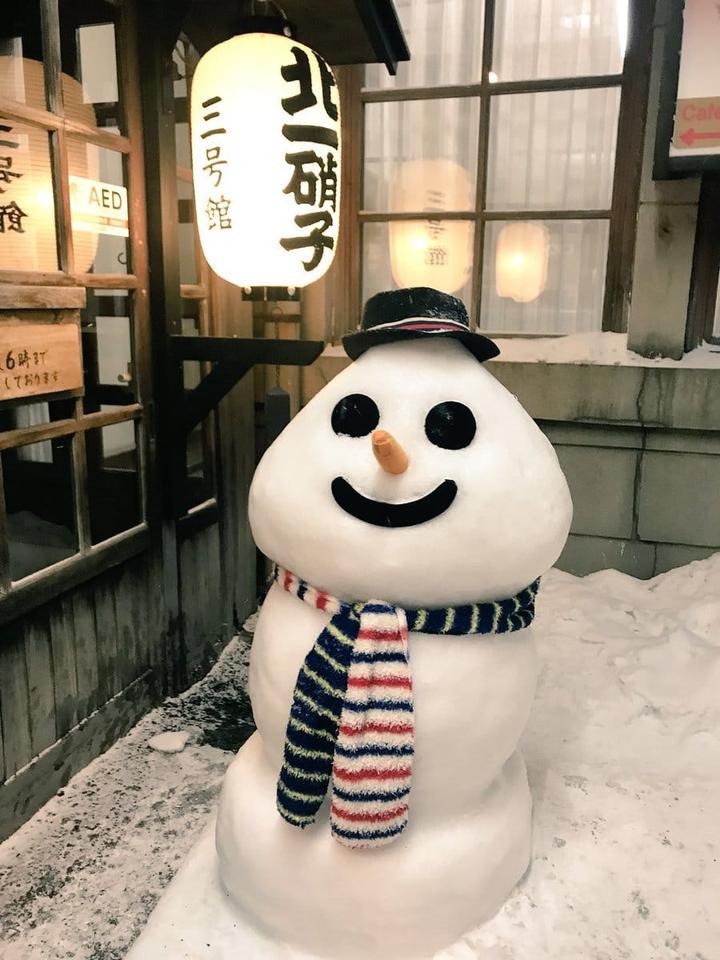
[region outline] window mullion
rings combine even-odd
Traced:
[[[72,445],[73,479],[76,527],[78,540],[78,549],[81,554],[88,553],[92,543],[90,523],[87,468],[86,439],[85,431],[79,431],[73,435]],[[83,416],[83,403],[82,398],[77,398],[75,406],[75,415],[78,420]]]
[[[9,545],[7,525],[7,518],[4,489],[2,457],[0,455],[0,597],[9,590],[11,585],[10,568]]]
[[[473,250],[471,296],[471,323],[477,328],[480,322],[481,298],[485,231],[482,217],[486,201],[487,173],[487,163],[489,150],[490,118],[491,99],[488,90],[488,80],[492,66],[495,13],[495,0],[485,0],[481,73],[482,82],[480,99],[475,208],[476,215]]]
[[[66,134],[62,126],[50,132],[51,163],[57,236],[58,257],[61,270],[72,274],[74,266]],[[41,20],[46,102],[47,107],[51,113],[62,118],[64,114],[62,91],[62,72],[58,0],[41,0]]]

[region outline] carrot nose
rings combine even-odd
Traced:
[[[400,444],[389,432],[382,430],[377,430],[372,433],[371,439],[373,452],[381,468],[389,473],[397,475],[404,473],[407,469],[409,464],[408,455]]]

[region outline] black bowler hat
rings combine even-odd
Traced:
[[[343,337],[343,345],[349,357],[354,360],[371,347],[391,342],[432,337],[457,339],[481,362],[497,356],[500,351],[493,341],[481,334],[471,332],[466,307],[458,298],[431,288],[423,287],[414,287],[378,293],[369,299],[365,306],[360,329]]]

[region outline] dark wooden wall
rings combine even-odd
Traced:
[[[135,169],[133,199],[137,231],[148,240],[135,250],[136,270],[149,260],[151,283],[135,295],[150,308],[140,319],[137,359],[148,385],[142,402],[153,401],[146,422],[145,466],[150,543],[143,551],[0,628],[0,841],[26,820],[80,769],[119,738],[165,693],[177,694],[204,673],[256,603],[256,557],[247,519],[247,495],[255,462],[254,397],[252,372],[225,397],[215,415],[217,502],[198,515],[181,516],[184,477],[182,449],[177,432],[178,409],[182,401],[180,368],[168,350],[168,335],[180,332],[181,296],[177,226],[177,163],[175,151],[175,109],[170,56],[177,27],[167,23],[167,10],[158,0],[142,5],[142,29],[138,31],[144,151],[133,159],[143,170]],[[212,334],[252,336],[252,309],[238,289],[211,276],[208,305]],[[147,213],[147,236],[142,222]]]
[[[0,657],[0,784],[0,840],[11,833],[78,771],[122,735],[156,702],[161,684],[163,650],[162,635],[163,600],[157,562],[150,550],[43,606],[26,617],[1,628]]]

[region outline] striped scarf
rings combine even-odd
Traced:
[[[284,759],[277,785],[277,809],[287,823],[303,828],[313,822],[331,784],[330,820],[333,837],[349,847],[370,847],[390,843],[407,825],[414,745],[412,682],[408,654],[408,632],[448,635],[502,634],[525,628],[532,622],[539,579],[511,599],[435,609],[406,610],[378,600],[349,604],[318,590],[278,565],[274,578],[281,588],[331,617],[306,657],[296,681],[285,740]]]

